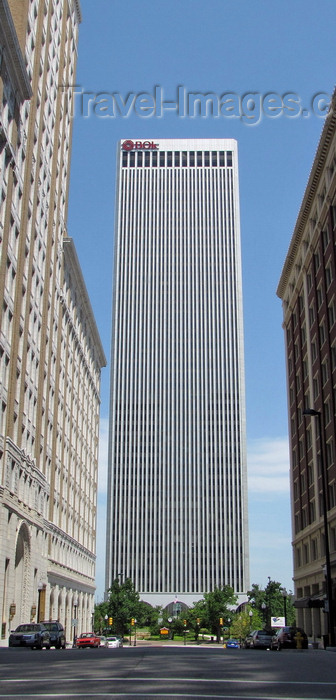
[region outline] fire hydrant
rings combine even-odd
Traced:
[[[303,638],[302,634],[298,631],[295,636],[294,638],[296,642],[296,648],[298,649],[302,649],[302,646]]]

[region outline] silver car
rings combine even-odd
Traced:
[[[270,649],[271,644],[272,640],[272,634],[266,630],[254,630],[251,634],[246,637],[244,644],[245,648],[253,648],[266,649]]]
[[[26,623],[18,626],[15,631],[11,631],[9,638],[9,646],[12,647],[16,646],[40,649],[44,648],[50,649],[50,632],[40,623]]]

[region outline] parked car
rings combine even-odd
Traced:
[[[79,648],[91,647],[92,648],[98,648],[100,645],[100,639],[98,636],[91,632],[87,633],[83,633],[77,638],[76,642],[76,646]]]
[[[302,628],[293,626],[293,627],[288,626],[279,628],[272,638],[271,645],[271,650],[279,650],[287,648],[298,648],[298,636],[301,635],[302,644],[301,648],[308,649],[308,638],[306,634]]]
[[[122,646],[122,644],[120,638],[117,636],[108,636],[106,639],[105,646],[108,648],[118,648]]]
[[[57,620],[50,620],[48,621],[42,621],[42,623],[49,632],[50,636],[50,646],[54,646],[57,649],[66,649],[66,644],[65,633],[63,625]]]
[[[25,624],[21,624],[13,631],[11,631],[9,638],[9,646],[12,647],[17,646],[34,648],[39,649],[45,648],[50,650],[50,636],[49,632],[42,623],[27,623]]]
[[[99,636],[100,642],[100,647],[105,647],[106,637],[101,635]]]
[[[236,639],[229,639],[228,641],[227,639],[226,646],[228,648],[240,648],[240,644],[238,640]]]
[[[269,649],[271,645],[272,637],[272,633],[267,630],[255,630],[249,634],[246,638],[244,642],[244,648],[250,648]]]

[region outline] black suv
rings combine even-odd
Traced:
[[[297,648],[308,649],[308,638],[306,634],[302,628],[293,626],[293,627],[287,626],[278,629],[276,633],[272,638],[271,647],[272,650],[278,650],[289,648]]]
[[[48,631],[50,635],[50,646],[54,646],[57,649],[66,649],[66,642],[64,629],[61,623],[58,621],[49,620],[41,622]]]

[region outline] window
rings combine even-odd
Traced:
[[[328,229],[326,229],[322,232],[322,236],[323,250],[325,251],[328,245],[329,241],[329,233]]]
[[[333,445],[331,441],[326,444],[326,456],[327,468],[329,468],[333,463]]]
[[[315,271],[317,271],[320,265],[320,255],[318,250],[314,255]]]
[[[315,314],[314,307],[312,306],[310,307],[309,308],[309,320],[310,328],[313,324],[315,319]]]
[[[325,325],[326,324],[322,323],[319,328],[320,345],[322,346],[324,343],[326,339]]]
[[[296,559],[297,567],[300,568],[301,566],[301,550],[299,547],[296,551]]]
[[[325,271],[326,286],[328,289],[331,284],[332,280],[332,271],[330,266],[329,264]]]
[[[328,369],[327,364],[325,361],[321,366],[321,372],[322,382],[322,386],[324,386],[328,379]]]
[[[314,477],[314,473],[312,464],[309,464],[308,467],[308,483],[309,487],[312,486]],[[310,447],[311,445],[311,431],[309,431],[310,439]],[[307,443],[308,441],[308,434],[307,436]]]
[[[313,396],[315,401],[318,396],[319,394],[319,385],[318,380],[319,379],[315,378],[313,380]]]
[[[315,502],[313,499],[309,504],[309,515],[310,523],[314,522],[316,518],[315,511]]]

